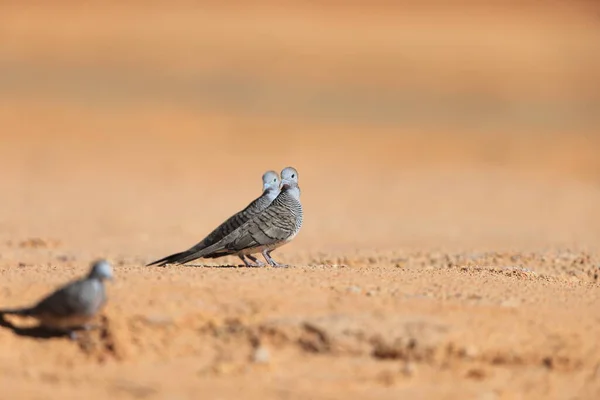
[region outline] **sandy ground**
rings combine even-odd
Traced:
[[[484,9],[469,25],[443,7],[398,9],[380,1],[364,13],[357,5],[339,10],[333,2],[314,13],[315,3],[277,8],[268,2],[249,11],[236,7],[193,7],[188,4],[120,7],[26,7],[6,2],[0,13],[5,42],[0,51],[0,197],[0,304],[7,307],[28,304],[58,285],[85,272],[92,259],[103,256],[114,262],[116,279],[108,285],[109,303],[99,321],[101,328],[78,339],[35,337],[32,321],[8,317],[0,331],[0,398],[180,399],[197,398],[291,399],[386,398],[495,399],[591,399],[600,398],[600,289],[600,168],[597,123],[597,33],[580,9],[524,9],[510,15]],[[299,170],[306,221],[297,239],[272,255],[293,268],[242,268],[237,258],[192,262],[190,266],[143,267],[148,262],[188,247],[259,194],[261,173],[291,165]],[[445,23],[449,29],[432,30],[427,15]],[[444,39],[457,44],[450,53],[447,46],[430,47]],[[471,108],[485,100],[488,108]]]

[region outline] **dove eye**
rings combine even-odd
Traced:
[[[294,178],[295,176],[295,174],[292,174],[291,177]]]

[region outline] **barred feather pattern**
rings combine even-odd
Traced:
[[[279,189],[266,189],[262,195],[249,204],[246,208],[230,217],[211,232],[201,241],[189,249],[182,252],[173,254],[153,262],[147,265],[163,265],[173,263],[184,264],[202,257],[209,258],[201,255],[204,250],[226,237],[256,215],[260,213],[270,205],[279,192]]]
[[[277,248],[293,239],[302,227],[303,219],[303,210],[299,198],[299,188],[295,186],[282,190],[278,197],[261,213],[255,216],[224,239],[200,252],[202,258],[214,258],[226,255],[246,255]]]

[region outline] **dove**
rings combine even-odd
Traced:
[[[255,215],[242,225],[218,242],[200,251],[198,255],[205,258],[218,257],[226,255],[235,254],[241,257],[261,252],[268,264],[274,267],[285,267],[286,265],[277,263],[270,255],[273,250],[291,241],[301,229],[303,220],[303,211],[300,199],[300,189],[298,183],[298,173],[293,167],[287,167],[281,171],[281,189],[279,195],[262,212]]]
[[[92,326],[88,324],[105,305],[107,301],[104,285],[104,280],[113,280],[112,266],[105,260],[101,259],[92,263],[90,271],[87,276],[68,283],[43,298],[33,306],[13,309],[0,310],[0,315],[16,315],[36,318],[39,322],[41,327],[55,331],[69,333],[72,338],[76,338],[74,330],[83,328],[88,329]]]
[[[228,235],[255,215],[263,211],[278,196],[280,189],[280,178],[276,171],[267,171],[262,175],[263,189],[262,195],[257,198],[253,201],[245,208],[229,218],[210,233],[201,241],[192,247],[185,251],[168,256],[148,264],[146,266],[156,265],[160,266],[173,263],[182,264],[201,258],[217,258],[221,255],[201,257],[200,254],[204,249],[218,242]],[[263,266],[264,264],[250,254],[239,256],[247,267]],[[253,262],[248,262],[247,257]]]

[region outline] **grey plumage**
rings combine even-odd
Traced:
[[[291,241],[297,234],[301,228],[303,220],[303,212],[300,200],[300,189],[298,185],[298,173],[293,167],[287,167],[281,172],[282,184],[280,193],[266,209],[253,217],[218,242],[200,251],[198,255],[202,257],[218,257],[231,254],[236,254],[242,256],[261,252],[271,266],[283,266],[271,258],[270,253],[275,249]]]
[[[103,280],[112,279],[112,267],[106,260],[99,260],[92,263],[90,271],[87,276],[69,283],[59,288],[32,306],[21,308],[0,310],[0,315],[11,314],[36,318],[42,327],[54,330],[72,333],[75,328],[89,328],[88,324],[105,305],[107,300]]]
[[[238,228],[254,216],[260,213],[269,206],[279,193],[280,189],[280,182],[279,175],[274,171],[267,171],[262,175],[263,187],[263,191],[262,195],[249,204],[246,208],[230,217],[210,233],[201,241],[189,249],[182,252],[173,254],[148,264],[146,266],[156,265],[160,266],[171,263],[183,264],[201,258],[216,258],[222,256],[217,254],[209,254],[203,255],[203,250],[220,241]],[[265,265],[249,254],[238,255],[247,266],[258,266]],[[246,261],[247,256],[253,263]]]

